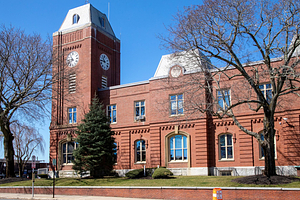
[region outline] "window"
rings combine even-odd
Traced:
[[[262,149],[261,145],[259,145],[259,157],[260,159],[264,159],[265,157],[263,147]],[[276,144],[275,135],[274,138],[274,156],[276,159],[277,154],[276,156]],[[264,141],[264,136],[261,131],[260,136],[262,141]]]
[[[262,149],[261,145],[259,145],[259,157],[260,159],[264,159],[264,156],[265,158],[263,147]],[[263,141],[264,141],[264,137],[263,134],[260,133],[260,136]]]
[[[109,122],[112,123],[116,123],[116,114],[117,110],[116,109],[116,105],[110,105],[108,106],[107,107],[107,115],[109,118]]]
[[[145,119],[145,101],[136,101],[138,102],[134,102],[135,106],[135,121],[144,121]]]
[[[266,99],[268,103],[270,103],[272,98],[272,86],[269,82],[268,84],[265,84],[259,85],[259,88],[263,94],[265,99]]]
[[[218,172],[220,173],[220,176],[232,176],[232,171],[230,170],[226,170]]]
[[[69,124],[73,124],[77,123],[77,112],[76,107],[72,108],[69,108],[68,110],[69,120]]]
[[[99,17],[99,19],[101,27],[105,27],[104,18],[103,17]]]
[[[230,134],[223,134],[219,136],[219,144],[220,160],[227,159],[233,159],[233,148],[232,135]]]
[[[66,142],[68,143],[63,143],[62,146],[62,162],[63,164],[67,164],[72,163],[72,160],[74,160],[73,152],[76,148],[77,147],[77,143],[75,142]]]
[[[218,106],[218,111],[226,110],[230,104],[230,90],[220,90],[218,91],[217,92],[217,97],[219,108]]]
[[[76,91],[76,74],[70,74],[69,77],[69,93],[75,93]]]
[[[187,161],[187,137],[183,135],[176,135],[169,138],[170,152],[170,161]]]
[[[73,17],[73,24],[77,24],[80,18],[78,14],[74,14]]]
[[[170,97],[170,101],[171,115],[179,115],[183,114],[184,110],[183,109],[183,94],[180,94],[176,95],[171,95]]]
[[[118,147],[117,143],[114,143],[115,147],[113,148],[114,152],[113,162],[114,161],[116,164],[117,162],[117,152],[118,148],[116,147]]]
[[[102,76],[102,88],[107,88],[107,77],[106,76]]]
[[[145,140],[140,140],[136,141],[135,145],[136,161],[137,162],[146,162],[146,151]]]

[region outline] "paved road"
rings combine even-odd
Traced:
[[[54,195],[35,194],[33,198],[32,199],[32,194],[28,194],[12,193],[0,193],[0,199],[7,200],[7,199],[12,200],[28,199],[43,200],[86,200],[151,200],[149,199],[131,198],[115,197],[111,197],[93,196],[84,196],[66,195],[55,195],[54,199],[53,196]]]

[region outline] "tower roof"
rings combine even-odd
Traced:
[[[93,25],[97,27],[98,29],[103,31],[115,37],[115,35],[111,26],[105,14],[104,14],[95,8],[90,4],[85,4],[85,5],[71,9],[68,12],[61,26],[58,31],[53,34],[55,35],[59,32],[69,32],[89,26]]]

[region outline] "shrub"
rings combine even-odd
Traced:
[[[131,171],[130,171],[125,174],[125,176],[131,179],[138,178],[142,177],[144,174],[144,169],[136,169]]]
[[[169,170],[165,168],[157,168],[154,172],[152,176],[153,179],[163,178],[167,178],[172,175],[174,174]]]

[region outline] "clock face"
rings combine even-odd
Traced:
[[[181,73],[181,68],[178,66],[176,66],[172,68],[171,73],[172,77],[176,77],[175,78],[179,76]]]
[[[79,60],[79,55],[76,51],[72,51],[74,52],[69,53],[67,57],[66,62],[69,67],[73,67],[76,66]]]
[[[105,54],[101,54],[100,57],[100,63],[101,67],[105,70],[108,70],[110,66],[110,62],[108,56]]]

